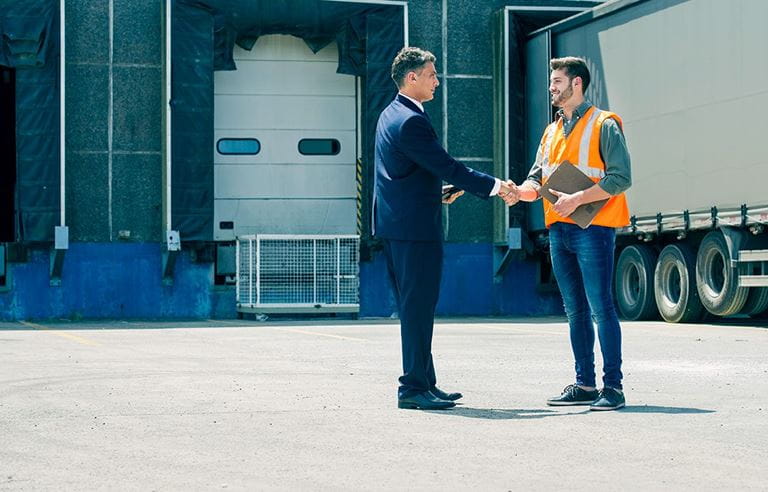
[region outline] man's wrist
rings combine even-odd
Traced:
[[[537,200],[540,196],[537,190],[531,187],[520,187],[520,196],[522,201],[533,202]]]
[[[584,190],[577,191],[574,195],[578,204],[580,205],[584,204],[585,196],[585,194]]]
[[[494,186],[489,194],[489,196],[494,196],[498,194],[501,188],[502,182],[499,178],[494,178]]]

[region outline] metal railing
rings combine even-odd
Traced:
[[[271,310],[288,312],[331,311],[355,312],[359,310],[359,235],[271,235],[261,234],[239,237],[237,241],[237,272],[236,276],[237,306],[239,310],[267,312]]]

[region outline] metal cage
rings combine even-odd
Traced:
[[[240,236],[237,241],[237,310],[244,312],[359,312],[359,235],[260,235]]]

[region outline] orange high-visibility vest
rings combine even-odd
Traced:
[[[600,131],[602,123],[608,118],[614,118],[622,127],[622,122],[619,116],[611,112],[600,110],[593,106],[585,113],[575,125],[568,137],[564,135],[562,117],[550,124],[545,131],[541,141],[542,163],[542,183],[543,185],[561,162],[568,161],[576,166],[597,184],[605,175],[605,164],[600,155]],[[611,197],[592,222],[595,225],[618,228],[629,224],[629,213],[625,194],[621,193]],[[575,223],[571,219],[561,216],[555,212],[551,203],[544,199],[545,224],[547,228],[554,222]]]

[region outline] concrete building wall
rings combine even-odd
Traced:
[[[9,263],[9,284],[0,293],[0,319],[17,319],[67,316],[84,317],[235,317],[234,286],[214,286],[213,264],[185,248],[176,267],[173,287],[161,285],[163,241],[164,96],[164,0],[67,0],[66,210],[71,252],[65,257],[61,286],[52,287],[42,280],[48,267],[47,249],[34,249],[25,262]],[[532,2],[493,0],[409,0],[409,43],[435,53],[441,85],[434,100],[425,106],[448,152],[472,168],[493,174],[493,85],[492,14],[508,4],[520,5]],[[558,295],[537,292],[538,269],[535,260],[514,261],[501,280],[493,278],[499,252],[493,245],[493,201],[466,196],[446,210],[447,247],[443,292],[438,310],[440,314],[548,314],[562,311]],[[361,264],[361,315],[389,315],[394,308],[381,255],[377,252],[371,261]],[[35,285],[38,296],[21,285]],[[135,293],[144,292],[137,303]],[[81,280],[88,274],[93,282]]]
[[[67,183],[67,212],[71,241],[117,241],[119,231],[130,231],[130,240],[159,242],[162,238],[163,94],[164,25],[162,0],[135,0],[83,1],[68,0],[67,5]],[[493,173],[492,58],[491,21],[493,13],[506,4],[502,1],[438,0],[410,0],[409,5],[410,44],[430,50],[437,56],[441,85],[434,100],[425,104],[437,131],[449,152],[470,167],[489,173]],[[492,235],[492,202],[463,198],[447,210],[447,240],[453,242],[490,242]]]
[[[128,231],[132,241],[161,241],[163,145],[163,59],[163,0],[103,1],[70,1],[66,2],[67,122],[67,215],[71,241],[115,241],[120,231]]]

